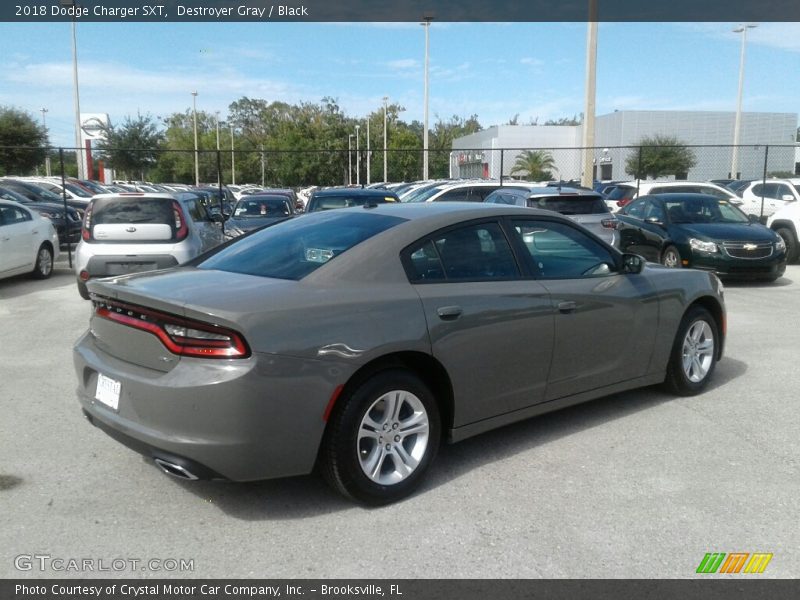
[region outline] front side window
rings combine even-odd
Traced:
[[[497,279],[505,280],[519,277],[519,271],[510,246],[499,224],[491,222],[470,225],[453,229],[434,235],[414,246],[406,253],[408,257],[405,261],[409,278],[413,282],[448,281],[477,281]]]
[[[538,277],[546,279],[572,279],[607,276],[617,271],[615,258],[610,251],[583,232],[566,224],[543,220],[513,220],[514,230],[532,258]]]

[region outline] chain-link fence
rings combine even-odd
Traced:
[[[423,180],[424,152],[420,149],[370,149],[317,149],[155,150],[113,149],[94,156],[81,148],[79,161],[74,148],[0,147],[0,176],[52,175],[58,177],[77,177],[102,181],[148,181],[154,183],[230,185],[250,184],[273,187],[294,187],[349,185],[368,185],[373,183]],[[577,147],[468,148],[428,149],[428,179],[466,178],[580,181],[589,169],[595,181],[646,179],[703,181],[719,179],[752,179],[793,176],[797,172],[800,144],[770,144],[753,146],[709,145]],[[39,157],[38,165],[15,171],[13,167],[25,153]],[[16,154],[15,160],[4,160],[12,153]]]
[[[365,185],[381,182],[416,181],[424,178],[425,154],[422,149],[327,149],[299,150],[270,148],[223,150],[175,150],[105,149],[92,155],[91,149],[16,147],[0,147],[0,177],[48,176],[59,185],[59,199],[64,203],[64,237],[70,241],[80,229],[80,220],[69,220],[70,205],[75,212],[79,203],[68,191],[69,180],[75,177],[107,183],[111,182],[199,185],[218,187],[251,184],[260,186],[299,189],[314,186]],[[554,180],[581,183],[584,173],[591,173],[591,181],[652,180],[681,180],[696,181],[790,177],[798,173],[800,145],[795,144],[741,145],[715,145],[572,147],[430,149],[427,154],[427,179],[496,179],[502,183],[518,179],[530,181]]]

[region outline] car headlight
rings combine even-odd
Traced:
[[[784,240],[782,237],[778,236],[778,238],[775,242],[775,248],[777,252],[782,252],[786,250],[786,245]]]
[[[718,253],[718,247],[716,243],[702,240],[694,238],[690,238],[689,241],[690,248],[693,250],[709,253]]]
[[[60,214],[56,213],[49,212],[43,211],[39,211],[39,214],[47,218],[52,219],[58,219],[62,218]]]

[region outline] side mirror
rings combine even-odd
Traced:
[[[629,274],[640,274],[644,267],[645,259],[638,255],[629,253],[625,253],[623,256],[623,265],[622,272]]]
[[[784,201],[790,202],[795,200],[794,196],[790,194],[785,194],[780,198]]]
[[[754,214],[748,214],[748,220],[752,223],[759,223],[760,221],[759,216]]]

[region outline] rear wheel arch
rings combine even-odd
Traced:
[[[452,427],[454,411],[454,399],[451,381],[449,375],[443,365],[431,355],[416,351],[405,351],[388,354],[375,358],[358,369],[346,382],[339,397],[343,397],[352,392],[371,377],[382,371],[394,369],[403,369],[409,371],[418,377],[428,386],[435,397],[439,408],[443,430]]]

